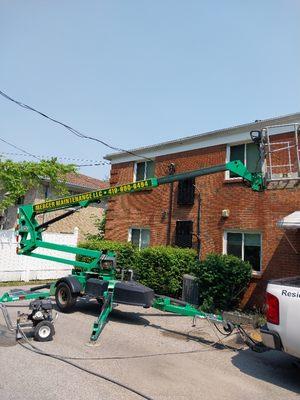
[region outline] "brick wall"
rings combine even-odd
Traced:
[[[262,275],[254,278],[243,300],[243,305],[261,305],[263,301],[263,293],[267,279],[300,274],[300,231],[294,232],[285,231],[277,227],[277,221],[296,210],[300,210],[300,190],[296,186],[290,189],[270,190],[263,192],[254,192],[239,181],[225,181],[225,172],[215,174],[196,178],[196,185],[201,194],[201,257],[205,257],[210,252],[222,253],[224,231],[228,229],[238,229],[244,231],[260,232],[262,236]],[[132,226],[151,229],[151,245],[166,244],[167,234],[167,216],[169,197],[169,185],[163,185],[152,191],[117,197],[109,201],[106,229],[106,239],[128,241],[128,229]],[[177,173],[224,163],[226,156],[226,144],[202,149],[170,155],[163,157],[157,157],[155,161],[155,176],[162,176],[168,173],[168,164],[175,163]],[[193,206],[177,206],[177,183],[174,184],[171,236],[172,244],[174,240],[176,220],[193,220],[195,232],[197,213],[197,200]],[[111,185],[129,182],[133,181],[133,163],[113,164],[111,172]],[[231,212],[229,218],[222,218],[221,213],[223,209],[227,209]]]

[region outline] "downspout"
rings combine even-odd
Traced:
[[[199,189],[198,189],[196,185],[194,185],[194,186],[197,191],[197,201],[198,199],[197,206],[197,232],[195,235],[197,239],[197,255],[199,260],[200,260],[201,252],[201,193]]]
[[[171,226],[172,218],[173,202],[174,182],[171,182],[170,184],[169,197],[168,216],[167,227],[167,234],[166,245],[170,245],[171,241]],[[168,175],[173,175],[175,172],[175,165],[176,164],[172,163],[168,165]]]

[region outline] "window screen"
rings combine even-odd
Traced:
[[[146,164],[145,162],[141,162],[136,164],[136,181],[144,180],[145,178],[145,170]]]
[[[243,144],[241,145],[231,146],[230,149],[230,161],[239,160],[244,163],[245,163],[245,159],[244,161],[245,155],[245,145]],[[230,172],[230,178],[237,177],[238,175],[231,171]]]
[[[146,174],[145,179],[151,178],[154,177],[154,162],[152,161],[147,161],[146,164]]]
[[[244,260],[249,262],[252,266],[255,271],[260,271],[261,248],[261,238],[259,234],[246,234],[245,232],[244,237]]]
[[[140,239],[140,229],[132,229],[131,232],[131,243],[135,246],[139,247]]]
[[[229,254],[242,258],[242,233],[234,233],[228,232],[227,235],[227,254]]]
[[[139,248],[144,248],[149,246],[150,244],[150,230],[148,229],[131,228],[131,243],[135,246]]]
[[[252,266],[253,270],[259,272],[261,269],[261,234],[245,233],[239,233],[227,232],[227,247],[226,252],[233,255],[243,259],[244,261],[248,261]]]
[[[145,161],[147,162],[142,162],[136,163],[136,169],[135,180],[138,181],[143,180],[154,177],[154,162],[152,161]]]
[[[250,143],[246,145],[246,165],[248,170],[253,173],[256,172],[260,172],[261,168],[260,169],[259,150],[257,145],[253,143]]]

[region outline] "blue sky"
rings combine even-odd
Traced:
[[[85,133],[102,139],[115,146],[128,149],[238,124],[300,111],[300,2],[296,0],[214,0],[181,1],[177,0],[88,0],[43,1],[39,0],[2,0],[0,7],[0,61],[1,90],[30,105],[37,108]],[[91,160],[98,160],[111,151],[99,144],[77,138],[62,128],[5,100],[0,97],[0,136],[36,155],[52,155]],[[109,176],[109,166],[82,168],[80,172],[100,178]],[[1,142],[0,152],[17,152]],[[16,161],[25,157],[12,156]]]

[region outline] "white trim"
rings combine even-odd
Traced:
[[[244,235],[247,234],[259,234],[260,236],[260,270],[258,271],[252,270],[252,275],[260,276],[262,273],[262,250],[263,252],[262,243],[262,233],[259,231],[253,230],[233,229],[228,229],[223,232],[223,249],[222,254],[227,254],[227,233],[241,233],[242,235],[242,260],[244,260]]]
[[[136,162],[134,163],[133,176],[133,182],[136,182],[137,166],[138,162]]]
[[[109,154],[104,157],[106,159],[111,161],[111,164],[115,164],[139,160],[138,156],[150,158],[151,159],[159,156],[178,153],[217,145],[224,144],[229,144],[237,142],[245,142],[249,141],[250,131],[264,128],[271,125],[280,124],[291,124],[300,122],[300,113],[295,113],[295,114],[279,117],[237,126],[199,134],[153,145],[131,150],[129,150],[137,154],[137,156],[129,154],[125,152]],[[290,131],[290,125],[286,126],[280,126],[272,129],[272,135],[288,132]]]

